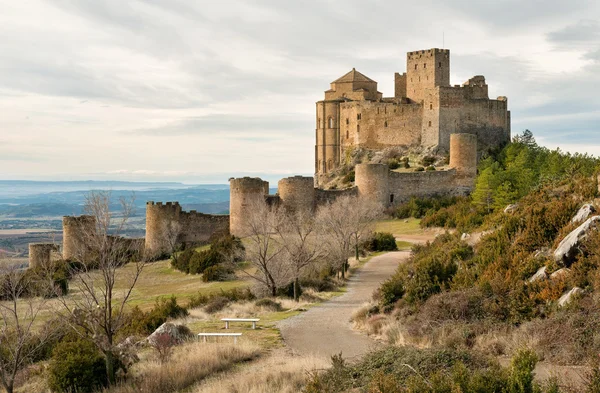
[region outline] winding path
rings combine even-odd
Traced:
[[[353,330],[350,319],[354,311],[371,298],[373,291],[395,271],[397,266],[408,258],[410,251],[387,253],[373,258],[357,271],[349,280],[346,293],[309,310],[297,316],[282,321],[279,325],[283,339],[289,348],[295,353],[302,355],[313,355],[330,357],[341,352],[344,358],[351,359],[362,355],[379,344],[364,334]]]

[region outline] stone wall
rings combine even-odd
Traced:
[[[427,197],[447,195],[464,195],[464,190],[459,189],[455,186],[456,172],[455,168],[447,170],[426,171],[418,172],[397,172],[391,171],[389,181],[389,197],[391,204],[402,203],[408,201],[412,197]]]
[[[213,215],[200,213],[193,210],[189,212],[182,212],[180,216],[180,222],[183,229],[178,239],[180,243],[191,244],[197,244],[208,243],[215,237],[229,234],[229,225],[230,219],[229,215]]]
[[[314,209],[315,201],[315,196],[314,177],[296,176],[282,179],[278,183],[278,193],[282,204],[288,209],[294,211],[302,210],[311,211]]]
[[[344,196],[357,196],[357,191],[358,191],[356,187],[340,190],[331,190],[315,189],[315,199],[316,199],[315,203],[317,207],[325,205],[329,203],[333,203],[337,198]]]
[[[413,101],[420,103],[424,100],[427,90],[439,86],[450,86],[450,51],[446,49],[436,49],[422,50],[407,53],[407,97]]]
[[[247,217],[247,212],[249,208],[254,201],[263,199],[268,195],[269,183],[259,178],[243,177],[245,178],[234,178],[230,179],[230,230],[231,234],[242,238],[246,235]]]

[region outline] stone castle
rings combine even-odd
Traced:
[[[376,150],[399,146],[412,147],[421,146],[440,153],[447,153],[450,147],[450,135],[457,133],[467,133],[476,135],[480,151],[510,142],[510,112],[507,107],[507,97],[500,97],[491,101],[488,96],[488,87],[484,76],[475,76],[461,85],[450,85],[450,52],[446,49],[430,49],[407,53],[406,73],[394,75],[395,91],[393,97],[384,97],[377,89],[377,83],[354,69],[332,83],[323,100],[316,103],[316,125],[315,172],[318,184],[322,185],[324,176],[342,165],[349,150],[360,148]]]
[[[484,76],[476,76],[461,86],[449,86],[449,50],[433,49],[407,53],[407,73],[395,75],[395,97],[385,99],[377,89],[377,83],[354,69],[331,84],[331,89],[325,92],[325,100],[317,102],[317,117],[315,159],[315,177],[296,176],[279,180],[277,194],[269,195],[269,183],[259,178],[230,178],[230,215],[214,215],[183,211],[178,202],[146,202],[146,239],[117,239],[128,247],[134,248],[150,260],[173,251],[175,244],[192,244],[207,243],[216,236],[229,233],[239,237],[245,236],[246,214],[250,201],[262,197],[269,203],[277,203],[287,208],[315,211],[316,207],[332,202],[341,195],[351,195],[374,200],[386,207],[406,201],[414,196],[421,197],[437,195],[465,195],[471,192],[474,186],[479,151],[503,145],[510,141],[510,114],[505,96],[490,101]],[[449,167],[433,171],[392,171],[387,164],[365,162],[355,165],[355,183],[344,189],[323,189],[320,178],[340,166],[346,150],[360,147],[375,151],[396,146],[413,147],[422,146],[450,154]],[[64,217],[62,257],[66,260],[77,259],[77,250],[85,249],[85,232],[94,231],[94,216]],[[30,253],[30,266],[46,264],[55,248],[37,243]]]

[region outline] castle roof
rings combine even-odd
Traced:
[[[354,67],[352,70],[341,77],[332,82],[333,83],[337,83],[358,82],[376,82],[374,81],[363,74],[357,71],[356,71]]]

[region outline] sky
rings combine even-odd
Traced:
[[[393,72],[405,72],[407,51],[443,47],[451,50],[451,84],[461,84],[473,75],[486,75],[491,98],[507,95],[512,117],[513,135],[529,128],[540,144],[569,151],[600,155],[600,2],[589,0],[448,0],[444,1],[320,0],[219,0],[0,0],[0,179],[182,181],[190,183],[226,183],[228,178],[247,175],[274,179],[297,174],[311,175],[314,169],[314,110],[330,83],[354,67],[377,82],[384,96],[393,96]]]

